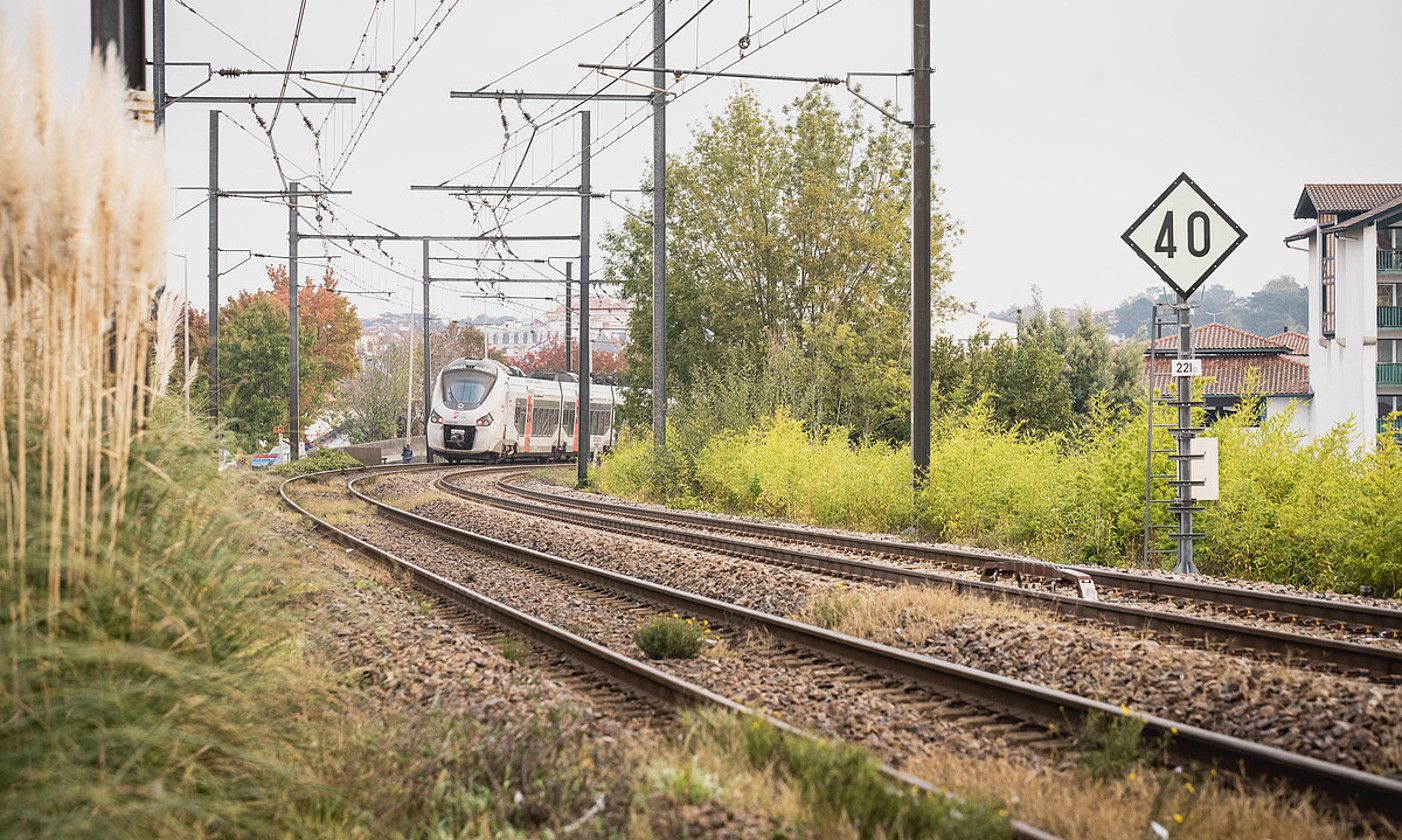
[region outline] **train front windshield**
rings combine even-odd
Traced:
[[[496,376],[491,373],[472,369],[448,371],[444,373],[442,383],[442,401],[449,407],[458,410],[467,410],[476,408],[483,403],[496,380]]]

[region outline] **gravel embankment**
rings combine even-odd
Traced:
[[[1305,671],[1225,654],[1156,643],[1028,612],[1016,620],[968,617],[920,638],[899,624],[884,641],[971,666],[1088,696],[1309,755],[1389,775],[1402,771],[1402,693],[1397,689],[1350,678]],[[374,493],[390,497],[403,492],[416,512],[485,534],[680,588],[782,614],[792,614],[809,597],[831,587],[832,581],[815,575],[511,513],[430,492],[424,477],[402,476],[377,482]]]
[[[774,646],[767,637],[736,633],[720,626],[713,628],[719,643],[697,660],[671,660],[652,663],[722,694],[812,731],[865,744],[890,763],[900,765],[917,756],[941,750],[972,756],[1004,756],[1030,763],[1045,763],[1045,750],[1034,744],[1013,744],[1001,736],[1013,728],[1026,733],[1026,727],[1014,724],[970,726],[959,721],[986,718],[981,710],[945,699],[928,691],[842,663],[802,656]],[[642,656],[632,639],[638,624],[663,611],[619,596],[595,592],[507,562],[472,552],[462,547],[372,514],[339,516],[336,524],[394,553],[461,582],[475,590],[631,656]],[[475,530],[503,532],[509,523],[500,522],[493,529],[475,520]],[[376,494],[390,492],[390,481],[383,479],[375,487]],[[574,537],[582,545],[592,543],[589,533]],[[750,588],[764,585],[751,571]],[[698,566],[694,559],[676,565]],[[485,518],[497,513],[487,508]]]

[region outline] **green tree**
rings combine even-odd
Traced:
[[[1296,281],[1292,275],[1282,275],[1265,283],[1263,287],[1247,298],[1244,309],[1244,328],[1260,335],[1269,336],[1286,329],[1307,332],[1308,311],[1309,307],[1307,289]]]
[[[405,434],[406,402],[410,389],[419,385],[414,373],[409,370],[408,347],[406,343],[396,343],[362,359],[359,372],[346,383],[339,401],[342,412],[338,427],[349,436],[352,443],[390,439]]]
[[[288,365],[288,309],[269,292],[252,293],[244,292],[229,301],[220,311],[220,402],[227,429],[241,447],[253,448],[274,440],[275,429],[287,424]],[[319,359],[312,353],[313,337],[311,331],[303,329],[299,334],[300,375],[303,382],[312,387],[322,378]]]
[[[856,106],[844,116],[827,95],[816,89],[804,93],[777,115],[764,110],[751,90],[741,88],[695,137],[691,149],[668,161],[668,380],[674,394],[683,398],[712,371],[741,359],[763,362],[777,343],[818,364],[812,375],[824,384],[814,403],[795,408],[795,414],[814,424],[841,422],[860,434],[906,435],[904,370],[908,369],[909,233],[908,141],[903,131],[889,122],[870,125]],[[606,273],[634,303],[627,354],[635,385],[646,388],[651,348],[651,228],[646,220],[629,219],[605,236]],[[937,295],[949,276],[948,246],[955,233],[937,206],[932,225],[934,265],[930,282]],[[646,391],[633,391],[645,413]]]

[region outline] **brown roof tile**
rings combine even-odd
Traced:
[[[1290,356],[1232,356],[1203,358],[1204,395],[1223,396],[1240,395],[1247,390],[1248,380],[1254,376],[1255,390],[1262,395],[1275,396],[1307,396],[1311,394],[1309,379],[1309,367],[1307,362]],[[1171,359],[1160,357],[1145,360],[1145,373],[1149,371],[1148,362],[1153,361],[1153,386],[1161,392],[1167,392],[1177,380],[1170,373]]]
[[[1349,184],[1306,184],[1297,203],[1295,219],[1314,219],[1324,213],[1348,213],[1368,211],[1402,196],[1402,183],[1353,183]]]
[[[1279,344],[1288,348],[1291,355],[1302,356],[1309,356],[1309,339],[1307,335],[1294,331],[1284,331],[1269,337],[1269,341]]]
[[[1225,324],[1213,323],[1193,328],[1194,353],[1210,353],[1216,351],[1258,351],[1264,354],[1280,353],[1287,348],[1283,344]],[[1170,335],[1153,342],[1153,349],[1159,351],[1176,349],[1178,345],[1178,335]]]

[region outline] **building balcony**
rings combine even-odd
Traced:
[[[1376,384],[1379,386],[1402,386],[1402,363],[1378,363],[1376,366]]]
[[[1402,250],[1378,248],[1376,252],[1376,265],[1378,273],[1402,273]]]
[[[1402,329],[1402,306],[1379,306],[1377,309],[1377,326],[1380,328],[1398,328]]]

